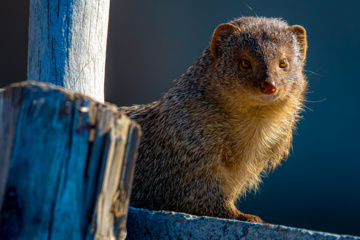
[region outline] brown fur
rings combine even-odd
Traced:
[[[307,46],[305,30],[299,26],[289,27],[286,22],[278,19],[243,17],[221,25],[214,32],[211,43],[203,52],[195,64],[189,68],[159,100],[150,104],[119,108],[141,125],[143,133],[136,165],[131,202],[131,206],[156,210],[170,210],[193,214],[260,222],[263,221],[256,216],[245,214],[236,209],[234,202],[237,197],[258,186],[262,173],[275,168],[281,161],[287,158],[291,146],[292,134],[302,108],[303,97],[307,84],[303,72]],[[260,90],[261,82],[273,82],[278,90],[273,94],[263,94]],[[243,58],[251,61],[251,69],[245,69],[240,66]],[[288,67],[283,69],[279,68],[279,61],[284,58],[288,61]]]

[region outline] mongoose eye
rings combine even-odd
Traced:
[[[287,59],[282,59],[281,61],[280,59],[279,67],[282,68],[286,68],[288,65],[287,61],[285,60]]]
[[[246,60],[247,59],[242,59],[241,62],[241,67],[244,69],[250,69],[251,68],[251,64],[250,61]]]

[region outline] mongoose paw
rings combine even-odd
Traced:
[[[249,214],[245,214],[241,213],[243,214],[239,215],[237,219],[241,221],[252,222],[260,223],[264,223],[264,222],[260,217],[253,215]]]

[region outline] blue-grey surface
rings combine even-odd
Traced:
[[[187,214],[162,211],[151,211],[144,209],[140,209],[129,207],[129,211],[127,227],[127,240],[148,239],[254,239],[258,240],[267,239],[284,239],[293,240],[297,239],[308,240],[360,240],[360,237],[341,235],[337,235],[328,233],[311,231],[308,230],[277,225],[271,225],[254,223],[250,223],[232,220],[207,217],[199,217]]]

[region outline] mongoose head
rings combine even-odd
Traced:
[[[239,101],[246,102],[251,105],[261,105],[272,104],[287,101],[293,97],[298,98],[302,96],[307,84],[303,72],[305,63],[307,44],[305,28],[297,25],[290,26],[284,21],[278,19],[243,17],[227,23],[219,25],[215,30],[213,34],[210,47],[212,56],[214,59],[213,71],[217,79],[222,79],[217,83],[227,96],[231,95]]]

